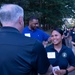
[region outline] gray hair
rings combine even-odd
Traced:
[[[19,19],[18,18],[21,16],[24,17],[24,12],[22,8],[23,7],[18,6],[20,5],[12,4],[3,4],[5,5],[1,6],[0,11],[0,21],[3,22],[15,21]]]

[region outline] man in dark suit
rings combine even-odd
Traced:
[[[35,40],[31,38],[26,37],[22,34],[21,33],[22,30],[24,26],[24,20],[23,22],[24,13],[22,7],[19,6],[15,4],[6,4],[2,6],[1,5],[0,12],[0,22],[2,23],[2,27],[0,29],[0,75],[37,75],[39,73],[43,75],[43,74],[47,75],[51,75],[51,67],[49,62],[47,58],[46,52],[42,44],[36,40]]]

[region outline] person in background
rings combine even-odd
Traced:
[[[67,28],[65,26],[63,33],[65,41],[67,47],[69,47],[69,32]]]
[[[70,38],[72,41],[72,36],[73,28],[75,27],[71,27],[70,30]]]
[[[22,33],[26,36],[29,37],[34,38],[38,40],[45,46],[49,43],[47,42],[50,42],[50,36],[42,30],[38,28],[39,24],[39,22],[38,18],[34,17],[36,16],[32,16],[29,18],[29,22],[28,26],[25,27]]]
[[[70,35],[72,46],[72,50],[75,56],[75,27],[74,25],[73,30]]]
[[[53,73],[56,73],[58,75],[68,75],[68,73],[74,70],[75,70],[75,59],[74,61],[75,57],[74,54],[71,49],[66,46],[62,44],[63,35],[63,31],[61,29],[57,28],[58,29],[54,29],[51,34],[51,38],[52,44],[46,47],[47,55],[48,58],[54,69],[54,67],[60,67],[55,69],[60,69],[58,70],[57,70]],[[68,68],[68,63],[70,65]]]
[[[51,75],[52,71],[51,70],[51,66],[47,57],[46,51],[43,45],[38,41],[32,38],[25,37],[22,33],[22,29],[24,28],[24,22],[23,20],[24,16],[24,12],[23,8],[18,5],[14,4],[4,4],[6,5],[2,5],[0,9],[0,22],[2,23],[2,27],[0,29],[0,75],[38,75],[39,72],[42,75]]]

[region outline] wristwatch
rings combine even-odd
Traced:
[[[68,70],[66,68],[66,71],[65,75],[68,75]]]

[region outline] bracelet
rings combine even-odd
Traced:
[[[65,75],[67,75],[68,74],[68,70],[67,69]]]

